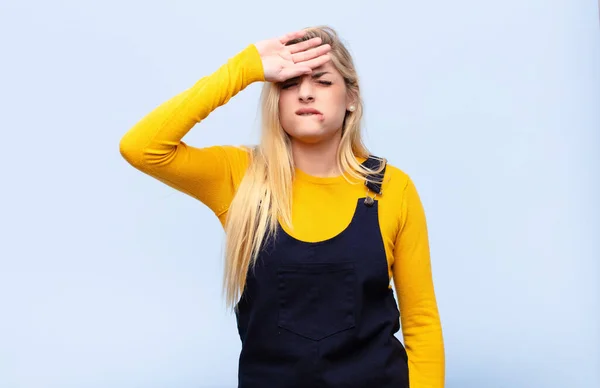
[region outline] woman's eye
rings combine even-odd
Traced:
[[[283,89],[287,89],[291,87],[295,86],[299,83],[297,82],[289,82],[284,84],[280,87]],[[327,81],[321,80],[317,83],[328,86],[332,85],[332,83],[331,81]]]

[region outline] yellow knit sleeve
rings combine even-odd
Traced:
[[[421,201],[414,183],[409,178],[404,189],[400,223],[394,249],[393,277],[398,298],[404,342],[408,354],[410,386],[416,388],[444,388],[445,372],[445,360],[444,345],[441,324],[433,285],[426,217]]]
[[[249,45],[210,75],[202,78],[190,88],[158,106],[139,121],[120,140],[120,153],[132,166],[166,184],[199,200],[220,216],[226,211],[233,197],[236,186],[248,162],[248,151],[241,148],[230,146],[217,146],[198,148],[187,145],[182,139],[195,125],[207,117],[213,110],[225,104],[234,96],[253,82],[264,81],[262,62],[255,45]]]

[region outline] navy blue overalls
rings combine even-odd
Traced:
[[[237,324],[242,343],[238,372],[239,388],[317,388],[321,387],[372,388],[408,388],[408,370],[406,349],[394,335],[399,329],[399,312],[389,282],[386,255],[378,220],[378,202],[368,195],[358,199],[352,220],[348,227],[333,238],[314,243],[302,242],[287,234],[280,225],[275,237],[266,239],[255,265],[249,269],[246,287],[236,309]],[[378,159],[369,158],[363,164],[373,169],[379,163]],[[381,193],[380,185],[364,182],[372,192]]]

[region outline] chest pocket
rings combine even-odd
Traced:
[[[279,327],[306,338],[317,341],[346,330],[353,328],[355,324],[355,288],[356,280],[354,264],[345,262],[338,263],[318,263],[284,264],[279,267],[277,272],[278,280],[278,289],[279,311],[278,323]]]

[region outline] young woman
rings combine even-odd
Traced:
[[[318,26],[247,46],[215,72],[150,112],[123,137],[119,147],[124,158],[137,169],[201,201],[216,214],[226,231],[224,286],[227,302],[235,310],[242,347],[238,370],[239,388],[344,387],[379,388],[390,387],[444,387],[444,350],[442,332],[432,279],[426,218],[415,186],[406,173],[369,153],[361,138],[362,101],[356,71],[349,53],[332,28]],[[214,146],[196,149],[181,140],[190,129],[253,82],[264,82],[262,101],[262,137],[257,147]],[[401,322],[405,346],[395,337]],[[391,287],[392,279],[397,293],[399,309]]]

